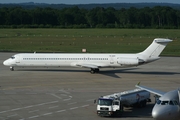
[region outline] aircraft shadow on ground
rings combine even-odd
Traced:
[[[125,108],[125,109],[122,114],[123,115],[117,116],[112,117],[115,118],[152,118],[152,115],[151,115],[154,104],[150,103],[152,104],[147,104],[147,106],[143,108],[133,108],[135,107],[131,108]]]
[[[144,69],[138,68],[129,68],[127,69],[116,69],[112,70],[100,71],[100,74],[107,74],[120,73],[124,73],[139,74],[145,74],[160,75],[169,75],[180,74],[180,73],[176,72],[172,72],[162,71],[153,71],[155,70],[149,71],[145,71]]]
[[[127,68],[125,69],[119,69],[103,70],[103,69],[99,71],[101,72],[97,73],[94,74],[98,74],[103,75],[116,78],[122,78],[116,74],[122,73],[133,74],[138,74],[153,75],[169,75],[180,74],[180,73],[176,72],[172,72],[160,71],[145,71],[142,69],[141,71],[140,68]],[[90,70],[86,69],[88,70],[86,70],[82,69],[84,70],[78,69],[80,70],[74,69],[53,69],[49,68],[47,69],[41,68],[43,69],[34,68],[36,69],[30,69],[32,68],[26,69],[27,68],[21,69],[22,68],[16,70],[19,71],[31,71],[46,72],[46,71],[49,72],[72,72],[76,73],[81,72],[90,72]]]

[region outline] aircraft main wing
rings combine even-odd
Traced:
[[[100,68],[96,65],[90,64],[76,64],[76,66],[81,67],[88,68],[92,68],[96,69]]]
[[[141,86],[139,82],[136,86],[135,84],[135,87],[145,90],[151,93],[155,94],[159,96],[162,96],[166,93],[155,89],[153,89],[145,86]]]

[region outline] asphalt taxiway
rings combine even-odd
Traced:
[[[58,120],[56,119],[65,120],[101,120],[105,119],[107,120],[111,119],[116,120],[120,119],[123,120],[154,120],[151,116],[151,111],[154,104],[154,99],[153,94],[151,97],[153,101],[152,103],[148,104],[146,108],[128,108],[124,110],[123,116],[119,117],[111,118],[112,117],[106,118],[97,116],[96,111],[96,106],[94,103],[94,99],[97,99],[99,96],[111,94],[117,92],[134,89],[135,84],[139,82],[143,85],[164,91],[175,89],[180,87],[180,57],[163,57],[159,60],[145,65],[131,68],[119,69],[100,69],[100,73],[96,74],[91,74],[89,69],[77,68],[35,68],[27,69],[15,68],[15,71],[10,71],[9,68],[3,65],[3,61],[15,53],[0,53],[0,120]]]

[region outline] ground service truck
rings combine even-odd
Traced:
[[[97,104],[97,114],[100,116],[108,116],[117,115],[121,115],[122,111],[123,111],[123,107],[145,107],[147,102],[151,102],[150,95],[150,93],[144,90],[140,89],[133,89],[135,90],[131,90],[118,93],[115,93],[111,95],[102,96],[98,99]]]

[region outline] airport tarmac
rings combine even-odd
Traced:
[[[100,69],[100,73],[96,74],[91,74],[89,69],[79,68],[35,68],[27,69],[15,68],[15,71],[10,71],[9,67],[2,65],[3,61],[13,55],[15,53],[0,53],[0,120],[68,120],[111,120],[109,119],[118,120],[154,120],[151,116],[151,111],[154,104],[154,98],[151,94],[152,102],[153,103],[149,103],[146,108],[130,108],[126,109],[121,117],[106,117],[106,118],[97,116],[96,111],[96,104],[94,104],[94,99],[97,99],[99,96],[111,94],[117,92],[134,89],[136,84],[141,81],[141,85],[143,85],[164,91],[180,88],[180,57],[163,57],[159,60],[145,65],[131,68],[117,69]]]

